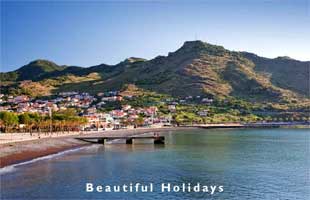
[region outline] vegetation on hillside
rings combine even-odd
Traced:
[[[201,95],[224,99],[231,98],[241,99],[252,102],[288,104],[309,104],[309,62],[302,62],[286,58],[267,59],[249,53],[229,51],[220,46],[213,45],[199,41],[193,41],[191,42],[185,42],[181,48],[167,56],[159,56],[151,60],[146,60],[138,58],[130,58],[116,65],[107,65],[103,64],[87,68],[68,66],[59,66],[49,61],[39,60],[30,63],[13,72],[3,73],[0,74],[1,88],[4,93],[22,94],[25,93],[34,96],[42,96],[54,94],[65,91],[70,91],[89,92],[92,94],[113,90],[121,90],[125,85],[134,84],[140,88],[161,94],[179,97]],[[27,79],[32,81],[24,84]]]

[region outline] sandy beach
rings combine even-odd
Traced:
[[[83,142],[75,139],[71,137],[63,137],[61,138],[47,138],[36,140],[27,141],[4,144],[0,145],[1,156],[0,157],[0,168],[10,165],[19,163],[30,160],[36,158],[53,154],[67,150],[84,146],[89,145],[89,143]]]
[[[118,130],[99,132],[86,132],[80,133],[76,132],[62,135],[58,135],[54,133],[51,137],[47,135],[41,134],[39,140],[36,134],[30,137],[30,133],[18,133],[12,134],[17,139],[9,140],[12,136],[11,137],[10,133],[1,135],[0,138],[7,142],[0,144],[0,168],[10,165],[19,163],[30,160],[36,158],[53,154],[61,152],[67,150],[81,147],[91,145],[91,143],[86,142],[75,139],[75,137],[80,136],[96,135],[107,136],[129,136],[143,134],[153,132],[161,132],[177,130],[184,129],[194,129],[192,128],[166,127],[168,128],[151,128],[129,129]],[[19,137],[15,135],[20,134]]]

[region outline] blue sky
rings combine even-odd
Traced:
[[[186,41],[198,39],[211,43],[221,45],[232,50],[248,51],[266,57],[289,56],[296,59],[305,60],[310,60],[310,4],[308,0],[228,0],[172,1],[70,1],[46,1],[42,2],[34,1],[5,1],[1,0],[1,71],[8,71],[13,70],[36,59],[47,59],[62,65],[90,66],[102,63],[115,64],[131,56],[150,59],[158,55],[164,55],[177,49]]]

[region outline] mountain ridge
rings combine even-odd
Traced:
[[[32,62],[12,72],[0,73],[0,78],[1,82],[12,82],[11,87],[15,87],[18,82],[27,80],[31,80],[40,84],[53,81],[57,82],[51,94],[72,89],[80,91],[85,91],[91,87],[94,93],[102,91],[113,90],[120,90],[125,84],[134,84],[141,88],[167,94],[174,96],[203,95],[225,98],[230,96],[245,99],[249,101],[262,101],[267,98],[271,101],[282,102],[294,99],[298,99],[309,98],[309,77],[310,61],[300,61],[285,57],[278,57],[273,59],[261,57],[253,53],[232,51],[228,50],[221,46],[214,45],[200,41],[186,41],[183,46],[165,56],[158,56],[152,59],[148,60],[140,58],[131,57],[115,65],[111,65],[101,64],[89,67],[65,66],[60,66],[50,61],[38,60]],[[59,79],[65,79],[69,77],[88,77],[86,78],[74,78],[74,80],[84,80],[81,82],[73,82],[63,81],[63,85]],[[33,70],[36,66],[40,70]],[[30,74],[28,68],[32,69]],[[9,88],[10,84],[5,86]]]

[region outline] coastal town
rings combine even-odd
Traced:
[[[0,112],[7,112],[20,114],[25,113],[33,113],[52,118],[53,113],[61,112],[70,109],[74,109],[79,117],[86,119],[86,123],[82,123],[78,128],[85,131],[125,129],[135,128],[138,126],[159,127],[171,125],[172,115],[170,115],[176,111],[176,105],[181,104],[185,104],[187,99],[188,101],[194,98],[191,96],[176,101],[172,99],[165,99],[165,102],[159,102],[162,104],[166,104],[168,111],[166,115],[158,114],[158,107],[156,106],[134,107],[128,104],[121,105],[120,102],[133,99],[134,97],[128,95],[124,96],[120,95],[118,91],[110,91],[106,93],[100,93],[95,96],[90,95],[89,93],[65,92],[60,93],[53,98],[47,99],[34,99],[26,95],[12,96],[14,95],[0,95]],[[119,107],[116,109],[110,109],[107,111],[103,111],[103,108],[108,104],[114,104],[114,107]],[[208,104],[211,104],[214,100],[202,97],[201,102]],[[207,116],[207,110],[197,111],[197,115]],[[14,127],[17,129],[24,127],[26,124],[19,124],[19,127]],[[198,95],[196,98],[201,99]],[[1,127],[5,124],[2,122]]]
[[[0,112],[23,113],[36,113],[43,116],[52,117],[53,113],[64,111],[70,109],[77,111],[77,115],[86,119],[86,123],[79,127],[78,128],[85,131],[121,129],[124,128],[134,128],[134,124],[142,126],[155,125],[163,125],[169,123],[170,119],[167,117],[161,117],[157,115],[157,107],[153,106],[141,108],[133,108],[129,105],[124,105],[117,109],[112,109],[106,112],[102,112],[101,108],[103,108],[105,104],[112,103],[121,102],[124,97],[120,95],[119,96],[117,91],[110,91],[105,94],[103,93],[99,94],[95,97],[87,93],[67,92],[59,93],[55,98],[47,99],[33,99],[27,95],[13,96],[0,95],[1,99],[0,100],[1,105],[0,108]],[[20,124],[20,128],[25,125]],[[129,96],[124,98],[130,98]]]
[[[125,129],[132,129],[140,127],[148,127],[155,128],[159,127],[200,124],[237,123],[259,123],[275,122],[279,123],[286,122],[309,122],[309,117],[303,112],[285,112],[275,109],[272,104],[251,104],[242,100],[214,99],[209,96],[188,96],[176,98],[171,96],[148,92],[140,93],[134,85],[129,85],[126,91],[110,91],[93,94],[82,92],[71,91],[67,92],[60,92],[51,96],[37,97],[33,97],[29,95],[24,95],[0,94],[0,128],[1,132],[48,132],[81,131],[99,131]],[[273,112],[273,116],[269,115]]]
[[[121,0],[0,0],[1,27],[0,98],[0,200],[140,200],[196,200],[200,199],[225,200],[310,200],[310,55],[309,0]]]

